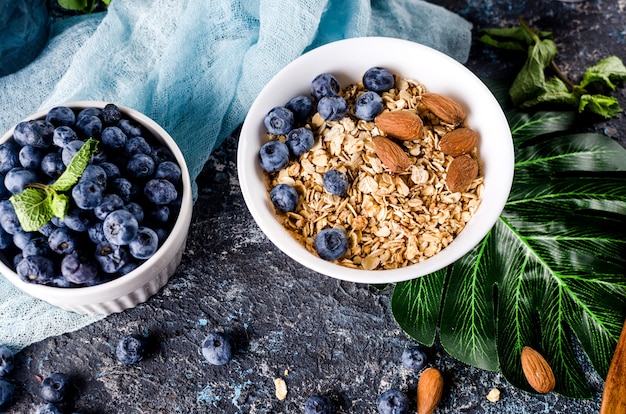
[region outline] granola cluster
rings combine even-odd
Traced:
[[[346,254],[336,262],[347,267],[369,270],[394,269],[420,262],[436,254],[451,243],[462,230],[479,206],[483,189],[483,178],[480,173],[464,192],[450,192],[445,185],[446,171],[453,157],[445,154],[439,148],[439,139],[458,126],[443,123],[427,109],[418,97],[427,91],[419,82],[396,77],[395,87],[382,95],[386,111],[405,109],[413,110],[422,118],[424,125],[421,139],[412,141],[398,141],[411,159],[411,165],[405,172],[391,173],[383,164],[374,151],[372,138],[383,134],[372,121],[363,121],[349,115],[338,121],[325,121],[317,112],[306,126],[314,132],[316,140],[312,148],[276,173],[268,174],[268,190],[281,183],[292,185],[300,195],[296,210],[292,212],[276,212],[284,227],[313,254],[317,254],[314,244],[315,236],[322,230],[330,227],[343,229],[348,236],[349,244]],[[323,174],[330,169],[336,169],[346,173],[351,183],[345,196],[332,195],[324,189]],[[364,89],[362,82],[344,88],[340,93],[351,106]],[[285,136],[268,134],[268,140],[284,140]],[[477,159],[476,148],[470,155]]]

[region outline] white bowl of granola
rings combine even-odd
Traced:
[[[278,248],[302,265],[330,277],[361,283],[390,283],[413,279],[445,268],[474,248],[492,228],[504,208],[513,181],[514,153],[510,129],[502,109],[488,88],[468,69],[448,56],[431,48],[405,40],[371,37],[342,40],[312,50],[287,65],[264,87],[251,107],[241,130],[237,159],[240,183],[245,202],[259,227]],[[312,112],[302,115],[303,105],[293,105],[293,98],[307,96],[313,104]],[[303,133],[290,131],[303,128],[313,132],[313,141],[302,138]],[[276,115],[274,108],[288,108],[293,116]],[[385,75],[393,81],[386,86],[377,84]],[[372,100],[382,102],[382,107],[371,104]],[[337,82],[340,89],[329,92]],[[337,192],[337,182],[345,185]],[[284,148],[289,150],[284,163]]]

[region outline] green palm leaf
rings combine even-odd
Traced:
[[[511,193],[503,212],[494,227],[478,246],[447,269],[415,280],[399,283],[394,288],[391,305],[394,317],[402,329],[420,343],[432,346],[438,329],[442,346],[452,356],[465,363],[488,370],[500,370],[512,385],[532,392],[523,375],[520,360],[521,349],[527,344],[540,351],[551,365],[557,378],[555,391],[568,397],[590,398],[591,392],[573,350],[572,341],[578,341],[598,374],[605,378],[626,313],[626,150],[606,136],[588,133],[569,134],[573,119],[572,114],[563,112],[541,112],[529,114],[506,110],[516,149],[515,177]]]

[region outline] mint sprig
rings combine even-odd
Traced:
[[[69,197],[63,193],[69,191],[78,181],[97,149],[98,142],[90,137],[74,156],[64,172],[53,184],[32,183],[20,193],[13,195],[9,199],[13,206],[23,231],[36,231],[53,217],[64,218],[69,206]]]

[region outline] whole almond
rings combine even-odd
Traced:
[[[478,138],[478,134],[471,129],[462,127],[453,130],[445,134],[440,141],[440,149],[444,154],[456,157],[465,154],[469,153],[475,148]]]
[[[419,379],[417,389],[417,414],[429,414],[433,413],[442,398],[444,382],[443,376],[437,368],[431,367],[423,371]]]
[[[422,102],[432,113],[438,117],[445,123],[457,125],[464,121],[466,117],[466,113],[460,104],[456,101],[449,97],[433,93],[425,93],[420,96]]]
[[[375,123],[378,128],[387,135],[404,141],[415,140],[419,139],[421,136],[423,128],[423,122],[417,113],[407,110],[395,111],[383,112],[375,118]]]
[[[448,168],[446,179],[446,185],[451,192],[457,192],[466,190],[472,182],[478,175],[478,171],[479,169],[477,161],[468,155],[463,155],[453,159]]]
[[[393,172],[399,173],[404,171],[409,168],[411,162],[407,154],[398,144],[383,136],[376,136],[372,139],[374,147],[374,150],[378,157],[385,166]]]
[[[555,386],[555,379],[553,371],[547,362],[539,352],[528,346],[526,346],[522,349],[521,356],[521,363],[524,374],[528,382],[533,389],[539,393],[547,393],[553,390]]]

